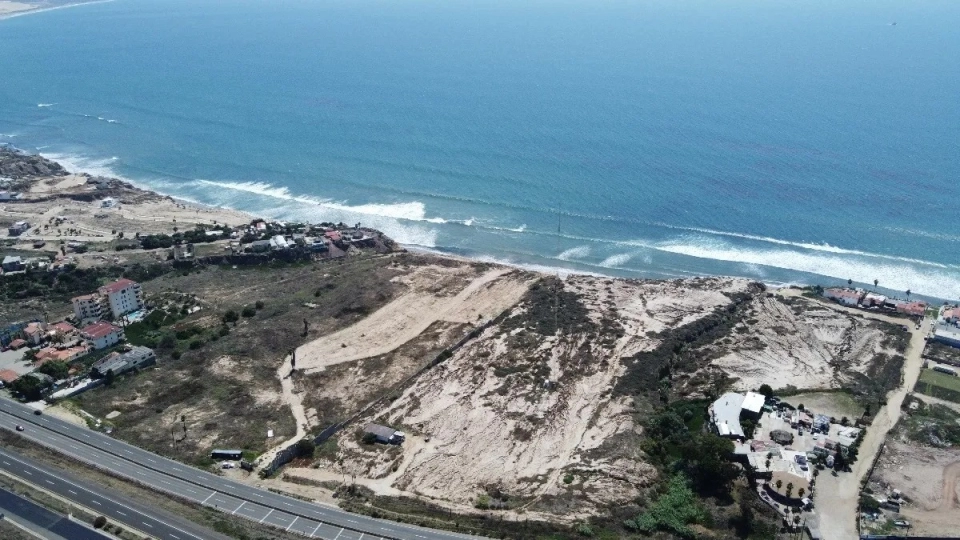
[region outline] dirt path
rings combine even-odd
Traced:
[[[939,511],[948,511],[953,509],[956,505],[956,493],[958,478],[960,478],[960,460],[945,468],[943,472],[943,478],[942,497]]]
[[[899,420],[903,400],[917,382],[923,363],[921,355],[925,344],[924,340],[926,320],[918,331],[912,322],[904,319],[842,306],[824,301],[813,300],[829,308],[899,325],[905,324],[912,336],[905,355],[906,359],[903,372],[903,384],[887,396],[887,405],[879,410],[872,424],[867,430],[860,447],[858,458],[851,473],[842,473],[837,477],[822,474],[818,479],[816,504],[820,511],[820,526],[823,537],[832,540],[852,540],[858,538],[856,514],[860,483],[869,470],[889,431]],[[801,296],[800,292],[792,289],[784,289],[777,292],[783,296]]]
[[[440,296],[428,290],[413,290],[397,298],[357,323],[332,334],[321,337],[297,349],[297,367],[308,373],[322,371],[329,366],[387,354],[423,333],[431,324],[441,320],[462,323],[469,323],[498,314],[518,301],[527,288],[527,282],[520,279],[505,276],[514,270],[506,268],[497,268],[475,278],[462,290],[454,296]]]
[[[282,392],[281,396],[282,402],[289,406],[296,423],[296,434],[289,439],[275,446],[260,456],[257,460],[257,466],[258,470],[271,462],[279,451],[291,444],[304,438],[307,434],[308,422],[301,396],[295,391],[293,379],[290,375],[292,370],[292,356],[288,355],[277,371],[277,376],[281,383]]]

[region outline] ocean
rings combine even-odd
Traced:
[[[0,141],[59,160],[72,169],[117,176],[169,195],[285,220],[338,221],[378,227],[405,245],[540,269],[632,277],[743,276],[771,283],[845,284],[848,278],[891,294],[957,300],[960,296],[960,3],[953,0],[890,1],[667,0],[291,0],[285,1],[117,0],[0,20]]]

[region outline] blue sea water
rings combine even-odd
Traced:
[[[286,0],[118,0],[0,20],[0,141],[41,153],[81,170],[114,174],[171,195],[282,219],[357,222],[383,229],[405,244],[517,264],[625,276],[740,275],[770,282],[879,283],[881,288],[949,299],[960,298],[960,3],[952,0],[891,1],[665,0]]]

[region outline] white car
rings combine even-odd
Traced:
[[[221,469],[232,469],[236,467],[234,463],[230,462],[224,462],[221,467],[223,468]]]

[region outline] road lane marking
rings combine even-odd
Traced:
[[[258,523],[263,523],[263,521],[275,510],[271,508],[269,512],[262,518],[260,519]]]
[[[236,513],[239,509],[243,507],[246,502],[247,501],[242,501],[241,504],[230,514],[232,515],[236,514]]]
[[[9,462],[5,461],[3,461],[4,464],[8,466],[12,465]]]
[[[315,534],[321,525],[323,523],[318,523],[316,527],[310,535],[310,538],[312,538]]]
[[[99,505],[103,506],[102,505],[99,501],[95,500],[91,500],[91,502],[95,504]]]
[[[170,537],[175,539],[178,540],[179,540],[179,537],[171,533],[170,536]]]
[[[22,471],[28,475],[32,476],[32,473],[26,470]]]
[[[337,540],[342,533],[343,533],[344,529],[342,527],[334,539],[335,540]],[[319,525],[318,526],[319,528]]]
[[[142,522],[142,524],[150,528],[153,528],[153,526],[146,522]]]
[[[287,506],[291,507],[293,506],[289,503],[285,501],[282,503],[285,504]]]
[[[148,458],[146,459],[152,463],[157,463],[156,461],[150,458]]]
[[[292,526],[297,520],[299,516],[295,516],[294,520],[291,522],[285,530],[288,531],[289,531]]]
[[[212,497],[218,493],[215,491],[205,499],[203,500],[201,504],[206,504],[207,501]]]
[[[54,482],[51,481],[47,479],[48,480],[44,480],[50,485],[55,485]]]
[[[70,444],[69,447],[76,450],[80,450],[80,448],[72,444]]]
[[[125,516],[128,515],[123,512],[118,510],[117,513],[121,515]]]
[[[75,491],[71,490],[68,489],[68,492],[74,495],[78,495],[79,494]]]

